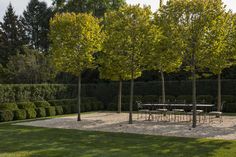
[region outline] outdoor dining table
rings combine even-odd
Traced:
[[[184,108],[188,107],[192,107],[194,105],[192,104],[173,104],[175,103],[171,104],[160,104],[162,103],[158,104],[154,104],[148,103],[150,104],[142,104],[143,107],[151,108],[156,107],[184,107]],[[199,107],[205,108],[205,112],[207,113],[208,112],[208,108],[211,108],[215,106],[214,104],[196,104],[197,109]],[[149,118],[148,118],[150,121],[151,112],[149,114]]]

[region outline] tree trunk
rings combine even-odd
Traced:
[[[165,84],[164,75],[163,71],[161,71],[161,75],[162,87],[162,104],[165,104],[166,100],[165,102]]]
[[[121,113],[122,99],[122,80],[119,81],[119,86],[118,99],[118,113]]]
[[[130,95],[130,99],[129,114],[129,124],[132,124],[133,123],[132,118],[133,104],[133,92],[134,88],[133,90],[134,86],[134,83],[133,72],[132,70],[131,81]]]
[[[219,73],[218,76],[218,93],[217,106],[217,111],[221,111],[221,73]]]
[[[81,100],[81,75],[79,75],[78,80],[78,114],[77,121],[81,121],[81,112],[80,114],[81,110],[80,112]]]
[[[192,95],[193,107],[192,111],[193,109],[193,118],[192,127],[195,128],[197,124],[196,109],[196,78],[195,74],[196,70],[195,61],[195,51],[192,55]]]

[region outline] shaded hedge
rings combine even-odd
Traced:
[[[12,113],[14,113],[14,120],[22,120],[26,119],[26,110],[22,109],[18,109],[20,110],[16,110]]]
[[[36,112],[34,108],[27,108],[25,109],[26,111],[26,117],[27,119],[31,119],[36,118],[37,113]]]
[[[46,111],[44,107],[39,107],[35,109],[36,113],[37,113],[36,117],[46,117]]]
[[[61,106],[55,106],[56,115],[62,115],[63,113],[63,107]]]
[[[46,115],[49,116],[55,116],[56,115],[56,111],[54,106],[50,106],[50,107],[45,108],[46,112]]]
[[[12,110],[10,111],[18,110],[18,107],[16,103],[2,103],[4,104],[0,104],[0,110]]]
[[[9,110],[0,110],[0,122],[4,122],[11,121],[13,120],[14,116],[13,112]]]
[[[32,102],[21,102],[17,103],[18,108],[21,109],[35,109],[36,107],[34,103]]]
[[[36,107],[44,107],[42,108],[50,107],[50,103],[46,101],[35,101],[34,103]]]

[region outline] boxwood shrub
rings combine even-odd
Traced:
[[[61,106],[55,106],[56,115],[62,115],[63,113],[63,107]]]
[[[34,103],[32,102],[21,102],[17,103],[18,108],[21,109],[35,109],[36,107]]]
[[[158,103],[159,101],[159,96],[155,95],[145,95],[147,96],[143,96],[142,102],[145,103]]]
[[[204,103],[208,103],[209,104],[213,103],[213,97],[210,95],[198,95],[197,98],[197,102]]]
[[[36,112],[34,108],[27,108],[25,109],[26,111],[26,117],[27,119],[31,119],[36,118],[37,113]]]
[[[14,116],[13,112],[9,110],[0,110],[0,122],[4,122],[11,121],[13,120]]]
[[[44,107],[38,107],[35,109],[37,114],[36,116],[39,117],[46,117],[46,111]]]
[[[0,110],[12,110],[10,111],[18,110],[18,105],[17,107],[16,103],[2,103],[4,104],[0,104]]]
[[[55,116],[56,115],[56,111],[54,106],[50,106],[50,107],[45,108],[46,112],[46,115],[49,116]]]
[[[74,108],[70,105],[64,105],[62,106],[64,114],[68,114],[72,113],[72,108]]]
[[[13,111],[14,115],[14,120],[22,120],[26,119],[26,110],[22,109],[17,110]]]
[[[50,106],[50,103],[46,101],[38,101],[34,102],[34,103],[36,107],[41,107],[46,108]]]

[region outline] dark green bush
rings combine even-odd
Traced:
[[[176,97],[175,96],[167,95],[165,97],[166,103],[170,102],[174,102],[176,99]],[[159,99],[159,103],[163,102],[162,101],[162,96],[160,96]]]
[[[155,95],[145,95],[147,96],[143,96],[142,102],[145,103],[158,103],[159,101],[159,96]]]
[[[34,103],[36,107],[41,107],[46,108],[50,106],[50,103],[46,101],[38,101],[34,102]]]
[[[22,109],[17,110],[13,111],[14,115],[14,120],[22,120],[26,119],[26,110]]]
[[[236,103],[225,103],[223,106],[223,112],[232,113],[236,113]]]
[[[26,117],[27,119],[31,119],[36,118],[37,113],[36,112],[34,108],[27,108],[25,109],[26,111]]]
[[[56,111],[54,106],[49,106],[51,107],[45,108],[46,112],[46,115],[49,116],[55,116],[56,115]]]
[[[201,102],[209,103],[209,104],[213,103],[213,97],[209,95],[198,95],[197,98],[197,102],[203,103]]]
[[[0,110],[0,122],[12,121],[14,117],[14,115],[12,111],[8,110]]]
[[[63,113],[63,107],[61,106],[55,106],[56,115],[62,115]]]
[[[236,103],[236,101],[235,96],[229,95],[223,95],[221,96],[222,102],[231,103]],[[216,99],[217,99],[217,98],[216,97]],[[216,101],[217,103],[217,100]]]
[[[41,107],[38,107],[34,110],[36,110],[37,116],[38,117],[46,117],[46,112],[45,108]]]
[[[18,108],[21,109],[35,109],[36,107],[34,103],[32,102],[21,102],[17,103]]]
[[[181,96],[177,96],[176,100],[179,101],[186,101],[184,102],[188,104],[192,103],[192,96],[190,95],[179,95]]]
[[[72,113],[72,106],[68,105],[64,105],[62,106],[64,114],[68,114]]]
[[[12,110],[10,111],[18,110],[18,108],[16,104],[14,103],[2,103],[4,104],[0,104],[0,110]]]

